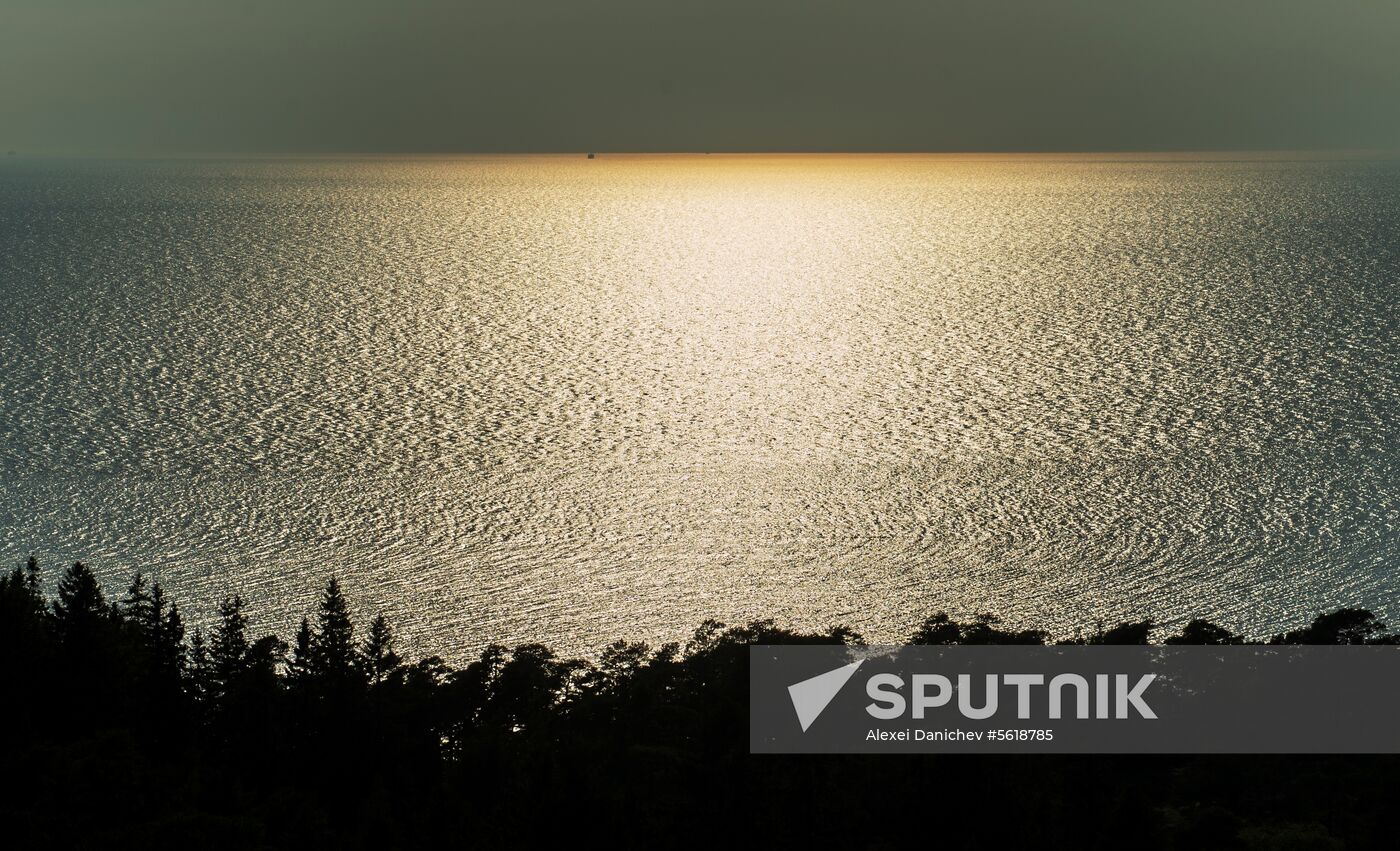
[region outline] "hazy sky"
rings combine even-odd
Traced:
[[[696,0],[274,0],[0,0],[0,146],[29,153],[574,151],[581,150],[1128,150],[1400,147],[1400,3],[1395,0],[1006,0]]]

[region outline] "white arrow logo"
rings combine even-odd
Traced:
[[[788,690],[802,729],[804,733],[824,710],[864,661],[860,660],[789,686]]]

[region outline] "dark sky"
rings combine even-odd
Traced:
[[[1395,0],[959,0],[465,0],[0,0],[0,147],[32,153],[358,152],[808,150],[974,151],[1400,148],[1400,3]]]

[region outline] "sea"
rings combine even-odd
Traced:
[[[590,654],[615,639],[683,642],[702,621],[770,619],[795,629],[850,625],[871,641],[898,642],[932,613],[988,614],[1065,638],[1125,619],[1152,618],[1167,629],[1199,616],[1259,636],[1346,604],[1400,618],[1400,163],[1374,158],[1282,155],[870,156],[610,155],[112,160],[0,158],[0,566],[37,555],[50,582],[75,559],[89,564],[116,598],[136,570],[160,581],[192,623],[207,623],[222,597],[242,594],[256,630],[288,634],[336,576],[362,622],[382,611],[396,628],[402,653],[466,660],[488,643],[544,642],[561,654]]]

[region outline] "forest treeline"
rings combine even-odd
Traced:
[[[0,847],[281,848],[382,848],[605,843],[616,847],[718,845],[896,847],[906,835],[995,847],[1320,848],[1391,847],[1391,807],[1400,761],[1393,757],[1117,757],[1010,755],[783,757],[747,754],[748,646],[757,643],[862,643],[861,635],[843,626],[806,634],[763,621],[734,627],[707,621],[684,644],[613,643],[588,660],[559,658],[543,644],[489,645],[464,668],[430,657],[411,662],[398,656],[391,624],[382,615],[358,629],[336,579],[291,639],[251,634],[244,600],[225,598],[210,631],[186,628],[176,603],[139,573],[114,600],[81,562],[63,571],[49,600],[39,565],[32,558],[0,580],[0,716],[4,739],[0,805]],[[1163,636],[1151,620],[1123,623],[1059,643],[1116,644],[1396,644],[1400,639],[1364,609],[1340,609],[1287,632],[1255,642],[1202,619]],[[940,611],[907,637],[912,644],[1046,644],[1046,631],[1010,628],[985,613],[960,621]]]

